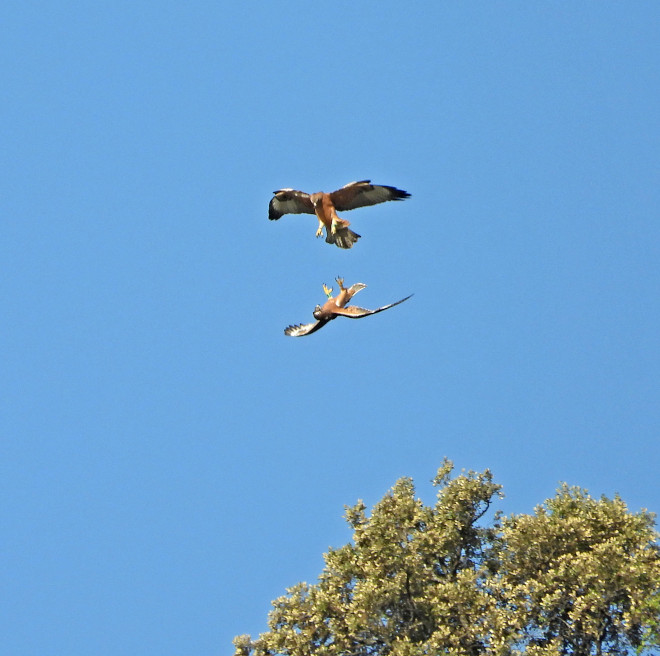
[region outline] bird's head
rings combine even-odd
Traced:
[[[321,201],[322,197],[322,192],[316,192],[318,193],[311,194],[310,199],[314,207],[316,207],[319,202]]]
[[[321,306],[317,304],[314,309],[313,311],[313,315],[315,319],[319,320],[321,317]]]

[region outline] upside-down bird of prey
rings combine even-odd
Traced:
[[[322,236],[323,226],[326,230],[326,242],[344,249],[350,249],[361,236],[348,228],[350,222],[339,217],[336,213],[393,200],[402,200],[410,196],[408,192],[389,186],[371,184],[369,180],[350,183],[331,193],[319,192],[311,194],[287,188],[275,191],[269,205],[269,220],[277,220],[287,213],[300,214],[316,214],[318,221],[317,237]]]
[[[355,294],[367,286],[362,283],[357,283],[348,288],[344,288],[344,279],[339,277],[335,279],[339,286],[339,292],[336,296],[332,296],[332,289],[323,284],[323,288],[328,299],[323,306],[317,305],[312,313],[317,322],[306,324],[289,325],[284,331],[285,335],[295,337],[308,335],[318,330],[330,321],[339,316],[355,319],[361,318],[381,312],[397,305],[409,299],[412,294],[396,302],[371,310],[355,306],[346,307]]]

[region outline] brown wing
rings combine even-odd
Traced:
[[[411,195],[407,192],[391,186],[376,185],[372,185],[368,179],[363,181],[353,182],[330,194],[331,198],[337,212],[339,212],[376,204],[392,200],[403,200]]]
[[[310,195],[304,192],[291,189],[281,189],[274,192],[274,196],[269,203],[269,220],[276,220],[285,214],[290,213],[306,213],[313,214],[315,213],[313,205],[310,199]]]
[[[324,326],[328,321],[318,321],[314,323],[291,325],[287,327],[284,331],[285,335],[297,337],[302,336],[308,335],[318,330]]]
[[[383,306],[373,310],[363,308],[356,306],[351,306],[335,309],[333,313],[336,315],[355,319],[360,318],[381,312],[402,303],[410,298],[414,294],[412,294],[394,303]]]

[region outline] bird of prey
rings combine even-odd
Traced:
[[[290,325],[284,331],[285,335],[295,337],[308,335],[318,330],[330,321],[339,316],[355,319],[378,313],[395,306],[409,299],[412,294],[396,302],[371,310],[355,306],[346,307],[355,294],[367,286],[362,283],[357,283],[346,289],[343,284],[343,278],[337,277],[336,281],[339,286],[339,293],[333,298],[332,289],[323,284],[323,288],[328,299],[323,306],[317,305],[313,312],[316,323]]]
[[[300,214],[298,213],[316,214],[319,223],[316,236],[321,236],[324,226],[326,230],[326,242],[344,249],[350,249],[361,236],[348,228],[350,222],[337,216],[337,212],[350,210],[360,207],[372,205],[392,200],[403,200],[411,195],[407,192],[391,186],[373,185],[367,180],[350,183],[331,193],[319,192],[312,194],[287,188],[275,191],[269,205],[269,220],[276,220],[288,213]]]

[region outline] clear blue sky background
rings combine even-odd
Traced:
[[[657,2],[259,3],[9,0],[2,7],[0,239],[2,308],[0,618],[3,652],[14,655],[229,654],[233,635],[263,631],[270,601],[299,580],[314,581],[322,566],[322,552],[351,538],[342,518],[344,504],[377,501],[399,476],[412,475],[424,500],[434,499],[430,480],[445,455],[467,470],[490,468],[506,491],[505,512],[530,512],[564,481],[586,487],[595,495],[620,493],[633,509],[659,510],[660,358],[660,133],[659,120],[660,6]],[[315,239],[316,219],[303,215],[266,220],[271,191],[283,187],[326,192],[364,177],[410,191],[410,200],[352,211],[348,217],[363,239],[349,252]],[[372,308],[415,293],[403,306],[359,322],[339,320],[307,339],[286,338],[286,324],[311,320],[311,311],[337,274],[367,284],[359,303]]]

